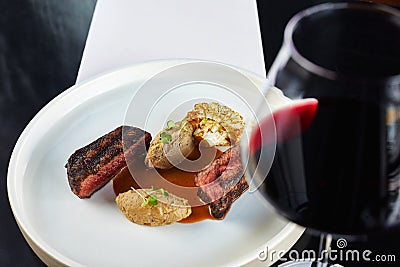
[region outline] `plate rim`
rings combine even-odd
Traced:
[[[69,266],[81,266],[82,264],[62,254],[48,244],[38,236],[36,236],[31,225],[27,222],[22,220],[23,216],[18,209],[20,206],[17,194],[18,189],[15,183],[17,179],[16,175],[19,164],[19,158],[24,151],[23,146],[29,136],[29,134],[34,128],[44,115],[60,101],[67,97],[75,94],[79,94],[77,88],[82,88],[91,87],[91,84],[95,84],[110,79],[115,76],[121,75],[125,72],[129,72],[138,68],[153,68],[153,74],[175,65],[193,62],[199,62],[214,63],[233,68],[244,74],[254,82],[260,82],[263,78],[259,75],[253,72],[239,68],[239,67],[215,61],[192,59],[166,59],[162,60],[154,60],[132,64],[101,73],[72,86],[63,91],[52,99],[34,115],[19,136],[12,151],[8,165],[7,174],[7,190],[8,198],[13,215],[22,234],[29,245],[44,263],[54,265],[54,263]],[[287,249],[293,246],[306,229],[291,222],[287,222],[285,226],[270,239],[266,241],[264,245],[269,244],[273,247],[279,247],[285,236],[291,239],[286,241],[290,243]],[[248,255],[237,260],[238,264],[242,265],[250,263],[257,259],[257,252],[252,256]],[[102,90],[92,91],[86,96],[92,98],[113,90],[113,86],[108,90],[106,86],[102,86]],[[129,82],[137,80],[145,81],[152,76],[142,79],[139,75]],[[160,69],[154,70],[158,64]],[[276,216],[282,218],[280,215],[275,212]]]

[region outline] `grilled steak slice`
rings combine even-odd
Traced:
[[[80,198],[88,198],[96,191],[102,187],[108,182],[123,168],[127,165],[126,158],[141,157],[144,159],[146,152],[151,140],[151,134],[135,127],[125,126],[121,126],[108,133],[89,144],[75,151],[70,157],[66,165],[69,184],[72,191]]]
[[[229,149],[223,153],[220,157],[216,159],[205,169],[196,174],[195,179],[195,183],[199,188],[197,193],[201,200],[206,203],[210,203],[210,212],[212,216],[218,219],[223,219],[229,210],[233,202],[244,192],[248,189],[248,185],[244,176],[243,177],[244,171],[240,156],[240,146],[236,146]]]
[[[209,209],[210,207],[210,212],[213,216],[214,217],[218,219],[222,219],[225,217],[234,201],[240,197],[249,187],[244,176],[242,176],[242,177],[236,185],[232,187],[232,189],[227,193],[219,199],[211,203],[210,204]]]

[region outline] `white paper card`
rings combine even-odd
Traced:
[[[203,59],[221,62],[237,66],[249,70],[265,77],[265,69],[256,2],[256,0],[125,0],[98,0],[90,29],[77,80],[79,82],[95,75],[131,64],[153,60],[177,58]]]

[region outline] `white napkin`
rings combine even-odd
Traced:
[[[222,62],[244,68],[265,77],[265,69],[256,2],[255,0],[117,0],[98,0],[97,3],[78,74],[77,83],[94,75],[127,65],[151,60],[177,58],[203,59]]]

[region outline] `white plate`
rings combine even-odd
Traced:
[[[8,173],[8,193],[13,212],[21,230],[28,242],[41,259],[48,265],[91,266],[236,266],[252,262],[257,265],[257,255],[266,244],[269,249],[289,249],[300,236],[304,229],[283,220],[274,213],[257,193],[246,193],[236,202],[227,216],[223,221],[203,221],[193,224],[177,224],[161,227],[147,227],[130,223],[119,210],[114,201],[114,194],[110,183],[88,199],[79,199],[70,191],[64,166],[71,153],[81,147],[125,122],[125,113],[133,95],[144,81],[163,70],[189,61],[159,61],[136,65],[109,73],[68,89],[50,102],[33,118],[20,137],[15,147],[10,161]],[[263,80],[255,75],[248,72],[244,73],[261,89]],[[245,98],[251,91],[244,88],[241,96]],[[137,117],[142,116],[140,103],[137,107]],[[226,76],[219,79],[230,79],[228,71]],[[221,95],[221,101],[230,102]],[[210,98],[218,98],[217,92]]]

